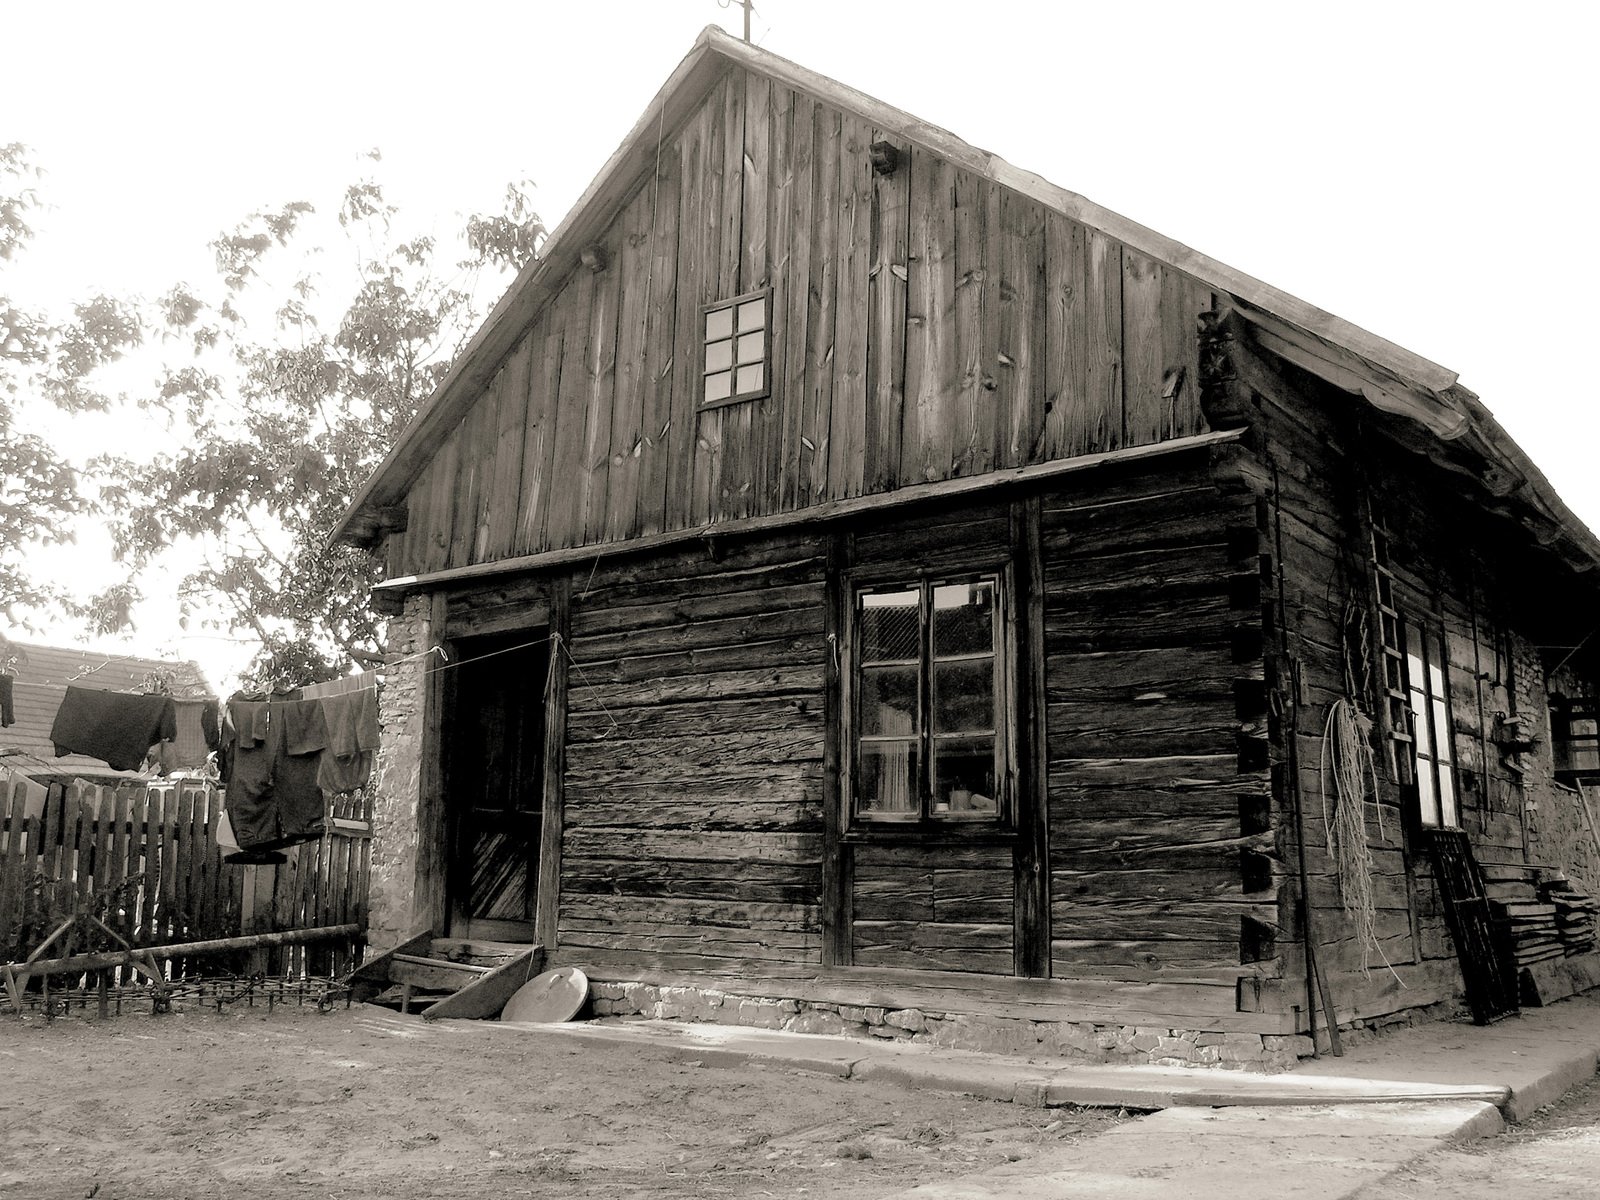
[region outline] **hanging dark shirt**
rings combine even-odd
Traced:
[[[0,727],[6,727],[15,724],[13,704],[13,691],[14,677],[6,674],[0,674]]]
[[[115,770],[136,770],[143,764],[153,744],[176,737],[175,703],[169,696],[132,694],[68,686],[50,733],[57,757],[77,753],[104,761]]]

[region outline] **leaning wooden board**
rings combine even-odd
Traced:
[[[425,929],[414,934],[403,943],[363,964],[349,976],[353,998],[359,1002],[365,1002],[382,991],[389,981],[388,971],[395,954],[427,953],[432,939],[431,931]]]
[[[426,1020],[447,1019],[483,1019],[495,1017],[522,985],[541,972],[544,958],[543,946],[533,944],[526,951],[428,1008],[423,1015]]]

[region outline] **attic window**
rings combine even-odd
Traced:
[[[770,394],[771,293],[769,288],[707,306],[703,311],[703,378],[702,409],[762,398]]]

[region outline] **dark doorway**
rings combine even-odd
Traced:
[[[508,633],[453,639],[445,727],[444,779],[449,839],[449,932],[452,936],[511,941],[533,941],[542,808],[542,771],[549,644],[542,629],[520,629]]]

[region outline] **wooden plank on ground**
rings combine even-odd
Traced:
[[[499,967],[481,976],[465,987],[431,1006],[423,1015],[426,1020],[451,1019],[484,1019],[496,1016],[518,989],[542,970],[544,955],[543,946],[531,945],[526,951]]]

